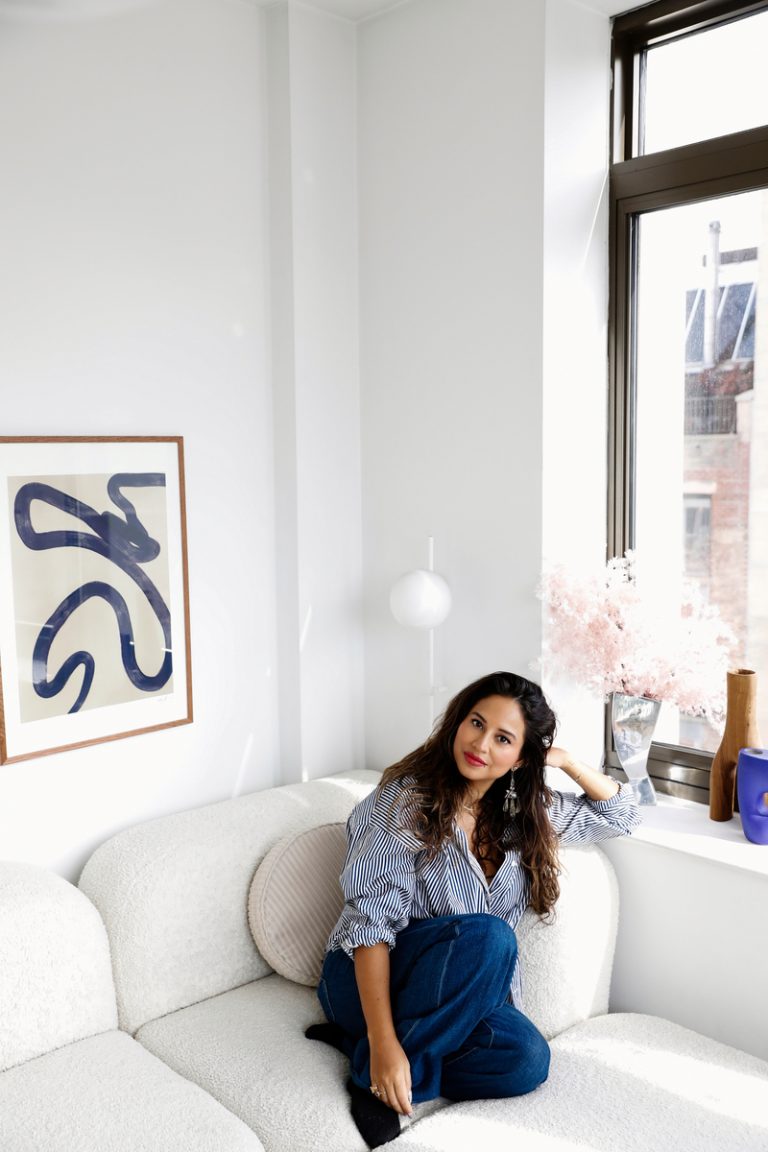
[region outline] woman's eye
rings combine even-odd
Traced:
[[[478,718],[472,718],[471,722],[473,726],[477,728],[482,726]]]
[[[506,743],[510,743],[509,739],[505,736],[500,734],[499,738],[501,742]]]

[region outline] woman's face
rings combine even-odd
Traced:
[[[516,699],[493,695],[479,701],[462,722],[457,731],[453,747],[454,759],[459,772],[467,782],[468,791],[474,800],[484,794],[494,781],[503,776],[520,763],[525,736],[525,725],[521,707]]]

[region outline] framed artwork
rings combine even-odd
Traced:
[[[191,669],[182,437],[1,437],[0,442],[0,763],[7,763],[192,721]]]

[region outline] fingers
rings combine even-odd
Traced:
[[[376,1093],[381,1102],[400,1114],[410,1115],[412,1111],[412,1097],[410,1081],[403,1078],[399,1078],[388,1085],[380,1084]]]
[[[410,1115],[412,1110],[410,1086],[401,1085],[396,1089],[395,1100],[389,1104],[397,1112],[404,1115]]]
[[[370,1067],[372,1093],[383,1103],[393,1110],[404,1115],[410,1115],[412,1111],[411,1097],[412,1093],[412,1086],[410,1065],[406,1055],[397,1040],[392,1045],[372,1045]]]
[[[398,1089],[393,1086],[388,1092],[385,1087],[371,1086],[371,1092],[379,1101],[398,1113],[406,1115],[410,1115],[412,1110],[411,1095],[409,1091],[404,1092]]]

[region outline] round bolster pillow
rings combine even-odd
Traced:
[[[255,872],[248,896],[248,922],[256,945],[264,959],[278,974],[297,983],[315,987],[319,981],[327,940],[341,912],[344,902],[339,880],[345,857],[347,844],[344,823],[332,823],[311,828],[285,837],[270,850]]]

